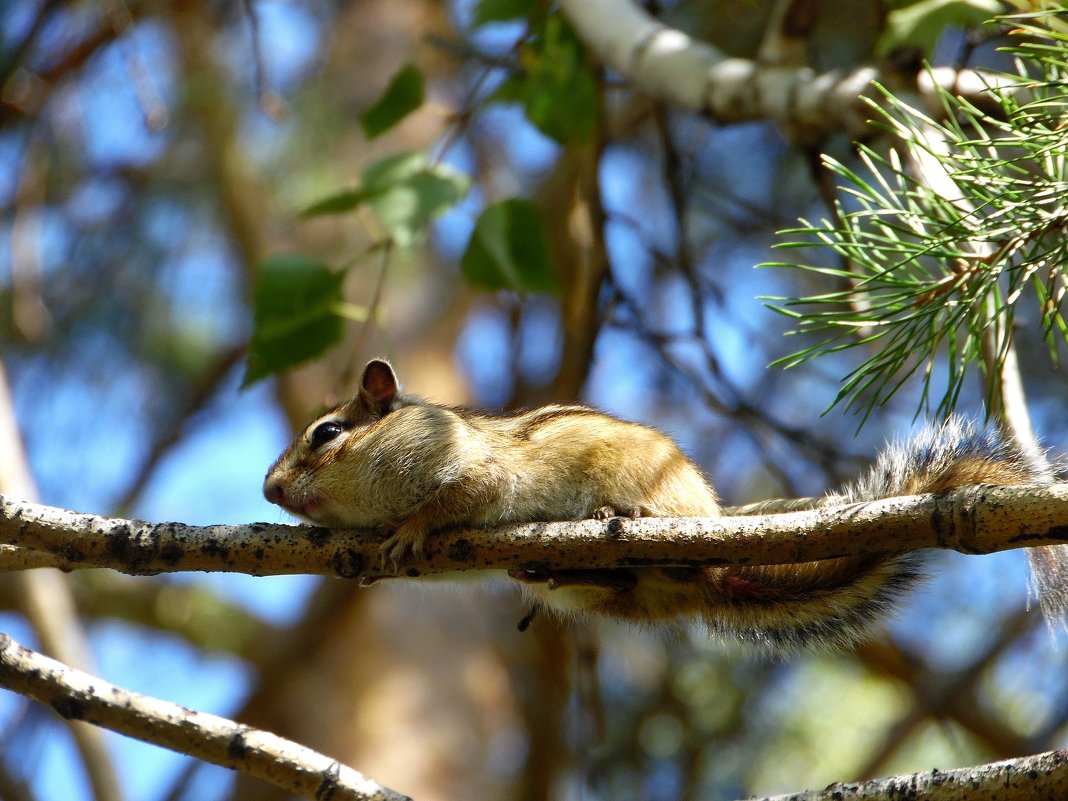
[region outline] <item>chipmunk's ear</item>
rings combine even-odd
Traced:
[[[393,369],[388,362],[378,359],[369,361],[365,367],[361,381],[362,392],[367,396],[373,407],[378,413],[383,415],[388,412],[398,393],[398,382]]]

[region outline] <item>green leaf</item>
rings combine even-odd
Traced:
[[[586,58],[584,47],[573,29],[559,13],[551,13],[542,18],[533,33],[530,42],[522,48],[519,58],[522,70],[505,81],[491,99],[498,102],[521,102],[529,120],[544,134],[563,144],[585,141],[591,137],[596,127],[599,110],[598,84],[594,73]]]
[[[468,190],[470,181],[466,175],[444,164],[431,163],[424,152],[410,152],[387,157],[367,167],[363,173],[362,187],[337,193],[313,204],[303,211],[301,216],[305,218],[350,211],[365,203],[370,207],[389,236],[398,247],[410,247],[422,240],[428,223],[462,199]]]
[[[974,27],[990,21],[994,16],[1003,12],[1003,5],[997,0],[922,0],[888,12],[885,30],[877,45],[877,55],[884,56],[899,48],[917,48],[929,59],[932,55],[937,41],[948,26]]]
[[[430,163],[425,153],[421,151],[412,151],[388,156],[366,167],[363,173],[363,190],[369,197],[385,192],[402,183],[414,175],[429,168]]]
[[[364,188],[371,208],[396,245],[404,249],[420,242],[430,221],[460,201],[468,191],[469,177],[444,164],[430,163],[424,153],[416,152],[389,157],[367,168],[364,174]]]
[[[300,217],[305,219],[330,214],[343,213],[354,209],[367,198],[367,193],[361,190],[344,190],[314,203],[300,212]]]
[[[540,4],[540,0],[481,0],[474,9],[473,22],[476,27],[492,22],[501,22],[530,17]]]
[[[558,293],[559,289],[550,253],[548,237],[537,208],[528,200],[516,198],[498,202],[486,208],[479,217],[461,261],[461,273],[470,285],[488,289],[508,289],[521,292],[540,292]]]
[[[332,271],[321,263],[298,256],[271,256],[259,263],[253,293],[254,328],[249,347],[249,356],[243,386],[247,386],[263,378],[317,357],[340,339],[343,325],[342,319],[332,310],[341,302],[341,286],[346,273]]]
[[[413,64],[408,63],[394,76],[382,96],[360,116],[360,122],[367,137],[373,139],[390,129],[402,119],[424,103],[424,80],[421,71]]]

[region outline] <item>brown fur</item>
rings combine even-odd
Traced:
[[[579,406],[549,406],[502,417],[436,405],[399,394],[393,370],[385,362],[373,361],[367,366],[359,395],[317,417],[271,467],[263,487],[268,499],[316,523],[336,527],[386,527],[394,532],[383,546],[383,557],[396,562],[419,552],[434,528],[458,524],[482,525],[614,515],[669,517],[719,516],[720,507],[714,491],[691,460],[663,433]],[[514,575],[542,605],[567,614],[594,612],[634,621],[704,620],[714,630],[782,650],[809,644],[847,644],[862,635],[906,586],[920,575],[914,558],[907,556],[861,556],[794,565],[712,568],[518,572]],[[940,429],[927,430],[910,448],[891,447],[867,477],[827,503],[843,503],[893,495],[933,492],[972,483],[1022,483],[1044,480],[1041,466],[1030,464],[995,436],[955,421]],[[324,432],[334,435],[313,448],[318,428],[335,425]]]

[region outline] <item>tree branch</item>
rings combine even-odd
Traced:
[[[867,121],[872,116],[864,98],[880,100],[872,85],[899,86],[904,76],[885,65],[862,65],[849,71],[837,70],[819,73],[809,67],[766,63],[727,55],[711,45],[693,39],[685,33],[664,24],[628,0],[561,0],[560,6],[581,37],[596,55],[650,96],[690,110],[707,112],[720,123],[767,120],[776,122],[798,139],[814,140],[839,131],[855,137],[872,133]],[[984,97],[990,85],[1004,82],[996,73],[938,68],[918,75],[912,88],[932,110],[942,110],[936,85],[966,97]]]
[[[0,497],[0,541],[53,554],[65,569],[108,567],[135,575],[180,571],[224,571],[255,575],[316,574],[353,578],[421,575],[468,570],[500,570],[551,566],[561,568],[635,567],[794,563],[852,555],[942,547],[972,554],[1068,542],[1068,483],[1049,486],[970,486],[943,493],[889,499],[773,515],[686,519],[652,518],[516,524],[490,529],[457,529],[437,531],[429,539],[422,559],[397,571],[380,564],[378,549],[383,537],[377,532],[259,523],[240,526],[194,526],[103,518]],[[0,562],[0,569],[19,567]]]
[[[824,789],[751,800],[756,801],[850,801],[864,799],[922,799],[926,801],[1031,801],[1042,798],[1060,798],[1068,780],[1068,749],[1061,749],[1036,755],[973,767],[947,771],[939,770],[860,783],[834,783]]]
[[[51,706],[61,716],[100,725],[121,733],[260,778],[305,797],[360,801],[406,801],[407,797],[381,785],[330,758],[284,738],[219,717],[125,690],[91,675],[73,669],[20,645],[8,635],[0,633],[0,685]],[[1051,797],[1068,781],[1068,748],[1023,758],[950,771],[935,771],[853,784],[837,783],[822,789],[764,799],[768,801],[840,801],[897,797],[903,792],[933,801],[1029,800],[1047,794]]]
[[[0,566],[6,571],[26,570],[45,567],[62,568],[70,569],[68,562],[62,558],[51,553],[10,545],[0,545]]]
[[[407,797],[371,781],[354,770],[308,748],[265,731],[247,727],[221,717],[195,711],[117,687],[94,676],[73,669],[18,644],[10,636],[0,633],[0,685],[49,705],[65,719],[85,721],[263,779],[306,798],[360,801],[404,801]]]

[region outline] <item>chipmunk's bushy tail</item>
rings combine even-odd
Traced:
[[[811,646],[845,646],[863,637],[874,623],[884,618],[902,594],[923,576],[922,555],[910,554],[848,557],[798,565],[724,569],[711,578],[728,596],[727,613],[710,621],[711,627],[783,652]],[[908,443],[892,443],[878,458],[868,473],[842,490],[821,500],[820,506],[846,504],[889,497],[937,492],[974,484],[1010,485],[1052,482],[1052,470],[1040,457],[1024,454],[998,431],[953,417],[943,425],[927,427]],[[1052,554],[1049,548],[1036,549],[1040,559],[1054,563],[1056,570],[1035,572],[1035,583],[1043,598],[1053,598],[1047,613],[1063,613],[1068,606],[1068,591],[1059,583],[1068,573],[1068,548],[1051,546],[1059,550]]]

